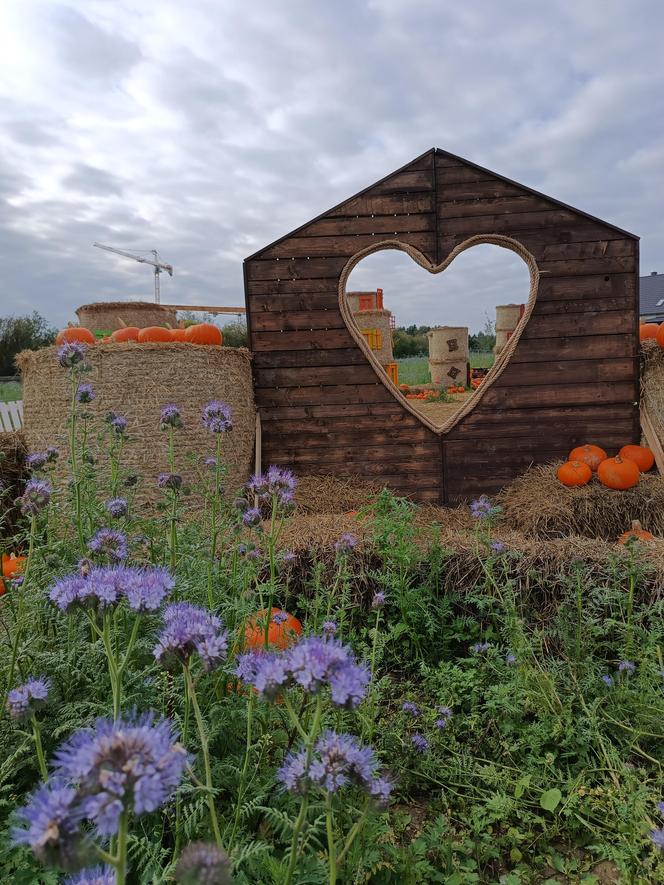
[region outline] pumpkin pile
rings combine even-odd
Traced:
[[[615,457],[608,457],[604,449],[594,444],[587,444],[574,448],[570,453],[567,461],[557,469],[557,478],[566,487],[576,487],[586,485],[595,473],[600,483],[609,489],[624,490],[634,487],[639,481],[641,474],[651,469],[654,464],[654,456],[650,448],[634,445],[624,445]]]
[[[640,325],[639,336],[641,342],[648,340],[655,340],[660,347],[664,348],[664,323],[643,323]]]
[[[454,386],[450,386],[446,389],[448,394],[454,394],[465,393],[465,387],[461,385]]]
[[[221,331],[216,325],[209,323],[195,323],[184,329],[178,328],[173,329],[161,326],[151,326],[143,328],[128,326],[115,330],[110,336],[101,339],[101,343],[124,343],[128,342],[149,343],[162,343],[183,342],[202,345],[214,345],[221,346],[223,342],[223,336]],[[75,342],[90,345],[96,344],[97,340],[92,332],[86,328],[79,326],[69,326],[59,332],[56,338],[56,345]]]

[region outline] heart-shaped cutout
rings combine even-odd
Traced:
[[[478,235],[469,238],[460,244],[440,264],[433,264],[416,248],[397,240],[384,240],[362,250],[350,258],[340,276],[338,293],[340,312],[350,333],[364,353],[368,361],[374,368],[379,379],[402,406],[414,415],[426,426],[439,435],[449,432],[461,419],[472,411],[506,368],[531,315],[537,296],[539,281],[539,271],[534,256],[518,242],[510,237],[498,235]],[[356,316],[346,296],[346,288],[350,275],[359,262],[370,255],[383,250],[396,250],[406,253],[419,265],[432,274],[442,273],[458,255],[479,244],[496,245],[514,252],[522,258],[528,268],[530,279],[530,289],[523,313],[507,344],[497,356],[491,368],[479,387],[449,412],[441,423],[437,423],[413,405],[395,384],[380,361],[375,342],[371,341],[366,329],[361,329],[357,323]]]

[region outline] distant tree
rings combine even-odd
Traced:
[[[36,311],[30,315],[17,317],[13,316],[0,318],[0,376],[14,375],[16,371],[15,358],[18,353],[27,349],[37,349],[54,343],[57,331],[50,323]]]
[[[425,328],[428,332],[428,327],[421,327],[411,326],[407,328],[398,327],[394,332],[393,339],[393,353],[395,358],[399,358],[424,355],[428,355],[428,344],[426,332],[420,331]]]
[[[495,323],[485,314],[485,324],[482,330],[469,336],[469,347],[470,351],[487,353],[492,351],[496,342]]]
[[[237,321],[228,323],[224,325],[222,330],[223,334],[223,345],[230,347],[248,347],[248,336],[246,323],[242,319]]]

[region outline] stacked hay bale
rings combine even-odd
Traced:
[[[525,310],[525,304],[509,304],[496,306],[496,343],[493,350],[495,357],[501,353],[515,330]]]
[[[161,407],[168,403],[177,404],[185,427],[176,431],[177,469],[187,483],[195,481],[205,457],[214,454],[215,438],[201,425],[201,409],[212,399],[226,401],[232,409],[234,429],[222,437],[222,458],[229,471],[224,483],[230,495],[246,481],[253,467],[255,430],[255,413],[249,352],[245,349],[176,343],[153,343],[101,344],[88,348],[86,360],[92,370],[84,378],[93,385],[97,397],[88,408],[99,418],[112,411],[124,416],[128,422],[128,440],[122,455],[123,466],[143,477],[138,493],[138,501],[154,501],[161,496],[154,483],[159,472],[168,471],[166,435],[159,429]],[[43,449],[49,443],[66,449],[71,390],[67,371],[58,366],[55,346],[23,353],[16,358],[23,377],[24,433],[29,450]]]
[[[379,288],[371,292],[346,292],[346,299],[361,333],[372,351],[395,385],[398,383],[398,372],[393,353],[393,319],[391,311],[383,309],[383,290]]]
[[[643,362],[641,377],[641,419],[642,427],[647,438],[647,443],[652,449],[656,459],[658,469],[664,474],[664,350],[653,340],[647,340],[641,343]]]
[[[468,327],[458,327],[442,326],[430,330],[427,334],[429,345],[429,367],[432,383],[445,386],[452,385],[461,385],[466,386],[469,382],[469,358]]]
[[[138,302],[107,302],[93,303],[80,306],[76,311],[79,320],[79,324],[93,332],[102,331],[112,332],[125,326],[135,326],[139,328],[145,328],[149,326],[167,326],[175,327],[177,319],[175,310],[155,303]]]
[[[23,484],[28,475],[25,464],[26,452],[25,440],[22,432],[0,433],[0,538],[7,538],[12,537],[16,530],[20,514],[13,501],[23,492]]]

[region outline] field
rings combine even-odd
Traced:
[[[664,541],[614,543],[628,508],[644,500],[644,525],[663,526],[661,481],[653,475],[628,499],[604,489],[564,490],[546,467],[494,502],[484,498],[459,508],[420,507],[361,481],[301,476],[274,467],[227,496],[218,442],[233,420],[219,403],[207,406],[200,417],[209,432],[209,451],[193,487],[184,488],[178,470],[179,410],[165,405],[151,444],[170,452],[169,473],[136,477],[122,458],[130,428],[120,415],[107,416],[97,425],[87,417],[85,377],[77,363],[68,370],[76,397],[70,420],[70,450],[33,459],[27,487],[18,455],[6,503],[18,496],[16,528],[3,547],[25,556],[0,599],[0,680],[6,712],[0,721],[1,881],[55,885],[63,871],[104,863],[107,883],[231,882],[243,885],[414,885],[655,883],[664,880],[664,758]],[[556,497],[552,519],[578,510],[575,536],[542,523],[543,501]],[[152,512],[136,502],[142,486],[156,483],[162,498]]]
[[[408,357],[397,360],[399,375],[399,383],[414,385],[430,383],[430,376],[428,368],[428,357]],[[489,353],[474,353],[470,352],[470,363],[472,368],[489,367],[493,364],[493,355]]]
[[[20,382],[0,382],[0,401],[8,402],[20,400],[22,396],[22,388]]]

